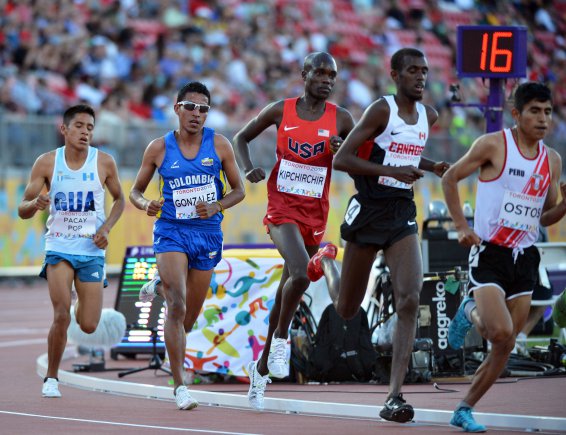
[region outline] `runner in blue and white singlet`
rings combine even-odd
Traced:
[[[46,279],[53,308],[53,320],[47,341],[49,360],[41,396],[51,398],[62,397],[58,387],[58,371],[67,340],[67,330],[73,340],[81,340],[81,334],[91,334],[89,340],[92,345],[109,346],[115,344],[106,333],[109,327],[114,329],[113,321],[118,318],[111,313],[102,313],[103,287],[107,285],[105,277],[105,250],[108,245],[108,235],[124,210],[124,197],[115,161],[110,155],[90,146],[95,122],[95,113],[91,106],[80,104],[69,108],[64,112],[60,131],[64,139],[64,146],[42,154],[35,161],[18,210],[19,218],[31,219],[40,211],[49,211],[45,241],[46,254],[39,276]],[[108,217],[105,213],[105,190],[111,195],[112,201]],[[77,303],[71,308],[71,295],[74,286],[77,296]]]
[[[56,150],[55,161],[49,194],[51,201],[47,223],[47,232],[45,236],[45,251],[61,252],[74,255],[105,256],[105,250],[97,247],[92,240],[97,230],[105,221],[104,199],[105,191],[100,181],[98,171],[98,150],[92,147],[88,148],[88,155],[83,167],[77,170],[70,169],[65,160],[65,147],[61,147]]]

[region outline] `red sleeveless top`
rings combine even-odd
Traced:
[[[325,228],[329,207],[328,193],[331,176],[333,154],[330,149],[330,139],[333,135],[337,135],[336,105],[326,101],[325,111],[317,121],[309,121],[299,118],[296,111],[297,98],[284,100],[283,118],[277,132],[277,146],[276,151],[277,161],[269,177],[267,186],[268,198],[267,219],[273,219],[279,217],[296,220],[307,226]]]

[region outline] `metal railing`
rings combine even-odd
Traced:
[[[0,169],[29,169],[38,156],[62,145],[62,137],[59,131],[60,117],[25,115],[3,112],[0,107]],[[96,126],[93,140],[93,144],[112,155],[121,169],[137,169],[140,165],[144,150],[149,142],[175,128],[175,124],[166,124],[149,121],[132,120],[118,125],[101,122]],[[458,140],[447,133],[436,133],[431,136],[424,154],[430,159],[454,162],[466,152],[467,148],[461,145]],[[275,161],[276,128],[271,128],[254,140],[251,147],[251,152],[254,163],[270,170]],[[215,130],[231,140],[242,125],[234,123]],[[561,155],[566,155],[566,138],[551,137],[548,141]],[[566,175],[566,163],[562,169]]]
[[[0,111],[0,167],[4,169],[29,169],[40,155],[63,145],[63,139],[59,131],[59,126],[62,121],[60,117],[24,115]],[[93,144],[112,155],[120,168],[136,169],[140,165],[145,148],[150,141],[175,128],[175,123],[170,125],[148,121],[130,121],[119,125],[97,124],[94,133]],[[275,160],[275,128],[264,133],[254,141],[252,154],[254,159],[254,163],[264,167],[271,167]],[[231,140],[241,125],[228,125],[217,131]]]

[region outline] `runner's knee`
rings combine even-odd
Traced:
[[[181,296],[183,292],[178,292],[168,291],[167,300],[167,317],[175,319],[184,319],[186,315],[186,307],[184,297]]]
[[[58,325],[59,326],[66,328],[69,326],[71,319],[71,315],[69,309],[57,309],[54,313],[54,319],[53,323]]]
[[[93,321],[89,320],[81,320],[80,327],[80,328],[84,333],[88,334],[92,334],[96,329],[98,325],[98,322]]]
[[[408,294],[396,295],[395,305],[395,309],[399,318],[402,319],[406,317],[415,317],[418,309],[419,301],[419,294],[415,292]]]
[[[490,327],[487,331],[488,339],[493,345],[504,346],[511,346],[512,350],[514,343],[514,339],[513,328],[506,325],[496,325]]]
[[[291,275],[289,279],[291,280],[292,288],[298,291],[304,292],[308,288],[310,284],[310,280],[308,278],[306,274],[306,269],[305,272],[298,272]]]

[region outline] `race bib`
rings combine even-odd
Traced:
[[[539,223],[545,198],[506,190],[504,195],[499,214],[498,220],[498,224],[508,228],[535,233],[539,232]]]
[[[322,198],[327,172],[327,168],[325,167],[307,165],[282,159],[278,172],[277,185],[277,191],[282,192],[316,198]]]
[[[173,190],[173,202],[175,207],[176,219],[191,219],[198,218],[198,214],[196,212],[196,203],[200,201],[208,203],[216,202],[217,198],[216,193],[216,188],[214,183],[208,183],[210,184],[191,188]]]
[[[61,211],[56,211],[53,216],[53,220],[50,226],[49,232],[55,237],[74,238],[78,237],[93,238],[96,232],[96,212],[94,211],[81,212]]]
[[[355,199],[357,198],[352,198],[347,210],[346,211],[344,220],[348,225],[352,225],[352,223],[358,215],[361,209],[361,204]]]
[[[409,166],[411,165],[418,168],[420,161],[420,155],[408,154],[395,153],[386,151],[385,156],[383,161],[383,165],[388,166],[393,166],[397,167],[402,166]],[[411,189],[413,185],[404,183],[392,177],[380,176],[378,179],[378,184],[384,185],[389,187],[393,187],[403,189]]]

